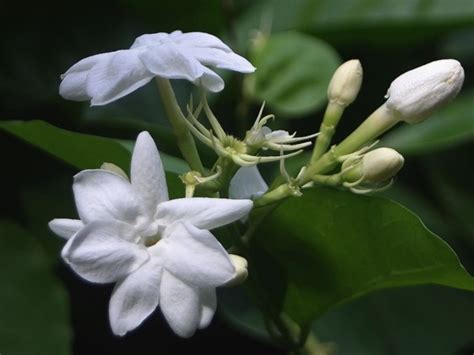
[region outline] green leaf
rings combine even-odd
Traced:
[[[331,307],[379,289],[425,284],[437,284],[474,291],[474,280],[461,265],[456,255],[445,242],[425,228],[417,216],[398,204],[382,198],[356,195],[348,192],[322,188],[306,191],[303,197],[289,199],[268,216],[257,231],[251,259],[253,266],[249,271],[252,290],[267,314],[284,311],[304,328]]]
[[[88,169],[100,167],[103,162],[110,162],[115,164],[122,168],[125,172],[129,171],[132,147],[133,143],[125,141],[73,132],[62,129],[49,124],[43,121],[5,121],[0,123],[0,128],[17,137],[63,161],[79,169]],[[184,189],[176,174],[181,173],[186,170],[186,163],[179,159],[163,153],[162,158],[164,168],[167,173],[168,188],[172,197],[182,196]]]
[[[445,35],[450,30],[455,30],[461,27],[471,28],[474,21],[474,2],[467,0],[455,0],[451,1],[437,0],[414,1],[410,0],[379,0],[375,1],[355,0],[293,0],[290,7],[286,0],[265,0],[255,2],[239,20],[237,28],[242,37],[247,37],[251,31],[262,27],[264,20],[272,19],[272,31],[276,32],[292,29],[305,30],[320,36],[326,37],[335,35],[341,39],[361,38],[365,41],[376,39],[383,44],[390,40],[405,44],[410,41],[419,41],[426,40],[426,35],[431,33]]]
[[[57,354],[64,355],[70,353],[71,339],[71,330],[69,326],[69,313],[66,293],[52,273],[48,259],[37,240],[15,224],[4,220],[0,222],[0,278],[4,286],[0,295],[0,312],[1,316],[0,329],[0,347],[2,354],[34,354],[43,355]]]
[[[340,63],[339,57],[335,50],[326,43],[307,35],[295,32],[273,34],[258,51],[253,61],[258,70],[246,80],[253,80],[253,85],[248,92],[254,101],[265,101],[278,113],[284,116],[291,117],[298,116],[320,108],[326,100],[326,90],[332,75]]]
[[[416,125],[403,125],[386,135],[382,140],[383,145],[391,147],[399,151],[403,154],[425,154],[462,144],[474,140],[474,122],[472,108],[472,103],[474,99],[474,92],[469,92],[457,98],[440,112],[436,113],[425,121]]]

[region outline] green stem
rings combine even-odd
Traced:
[[[178,103],[171,85],[168,79],[161,78],[157,77],[156,80],[161,96],[165,111],[171,124],[177,140],[177,144],[184,158],[188,163],[192,170],[198,171],[202,174],[205,172],[197,150],[194,139],[185,122],[186,119]]]
[[[313,151],[312,156],[310,161],[315,162],[326,152],[329,147],[337,126],[344,111],[344,107],[338,104],[333,102],[329,102],[324,115],[323,122],[321,123],[319,136],[317,138]]]

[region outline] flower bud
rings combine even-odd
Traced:
[[[451,59],[445,59],[432,62],[414,69],[403,74],[398,77],[391,83],[386,96],[386,107],[392,111],[397,119],[410,123],[417,123],[423,121],[437,109],[455,97],[461,89],[464,78],[464,71],[461,65],[457,60]]]
[[[118,175],[119,175],[127,180],[129,179],[127,175],[121,168],[116,165],[112,163],[104,162],[101,166],[100,168],[104,170],[110,171],[115,173]]]
[[[355,99],[360,89],[363,75],[362,67],[359,60],[354,59],[346,62],[339,66],[333,75],[328,87],[327,93],[329,101],[345,107],[352,103]]]
[[[247,267],[248,267],[248,263],[246,259],[238,255],[233,254],[229,254],[230,259],[235,269],[235,273],[234,277],[225,284],[225,286],[233,286],[238,285],[244,282],[248,276],[248,272]]]
[[[379,148],[365,154],[362,159],[362,163],[361,167],[364,181],[369,182],[382,182],[387,180],[397,174],[404,164],[404,160],[403,156],[393,149],[389,148]]]

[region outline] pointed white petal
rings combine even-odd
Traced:
[[[87,93],[86,88],[86,80],[89,72],[98,62],[106,60],[112,53],[104,53],[85,58],[75,64],[64,73],[61,77],[62,80],[59,91],[60,95],[66,99],[77,101],[86,101],[90,99],[90,97]]]
[[[90,71],[87,78],[87,87],[86,85],[87,94],[92,98],[91,105],[104,105],[125,96],[148,83],[153,78],[153,74],[149,72],[138,57],[136,51],[128,50],[120,50],[115,52],[110,56],[96,64]]]
[[[123,278],[133,272],[149,259],[149,255],[145,247],[136,244],[129,241],[134,239],[134,231],[133,227],[121,222],[105,221],[97,221],[89,223],[77,233],[73,238],[69,239],[62,251],[62,256],[75,272],[85,279],[92,282],[104,283],[113,282]]]
[[[155,310],[158,305],[160,293],[160,284],[162,271],[162,267],[155,259],[151,259],[134,272],[132,273],[123,280],[118,282],[115,287],[112,294],[109,305],[109,317],[112,330],[114,334],[122,336],[134,329],[138,326]]]
[[[245,73],[251,73],[255,71],[255,67],[245,58],[233,52],[226,52],[222,50],[214,48],[187,48],[188,54],[193,56],[199,61],[203,64],[211,66],[218,68],[231,70],[240,72]]]
[[[177,45],[173,43],[168,42],[161,45],[150,46],[146,51],[140,52],[139,57],[149,71],[155,75],[165,78],[172,79],[186,79],[192,82],[194,82],[203,75],[203,66],[196,60],[192,56],[188,56],[182,53]]]
[[[230,183],[229,192],[229,197],[233,199],[251,199],[259,197],[263,194],[268,190],[268,186],[263,179],[256,166],[252,166],[250,167],[241,167],[237,172],[232,179]]]
[[[235,273],[235,269],[225,249],[209,231],[199,229],[187,223],[177,222],[165,229],[163,237],[156,245],[156,249],[160,249],[158,256],[163,260],[163,266],[171,272],[177,277],[184,281],[200,287],[215,287],[223,284],[232,278]],[[154,254],[153,246],[149,251]]]
[[[127,180],[112,172],[98,169],[96,170],[85,170],[77,174],[74,178],[73,188],[77,210],[82,221],[87,224],[91,221],[98,220],[115,219],[133,224],[140,215],[140,205],[131,184]]]
[[[201,315],[198,327],[200,329],[206,328],[211,322],[215,313],[217,305],[217,301],[216,292],[214,288],[209,288],[205,289],[201,289],[200,291],[201,311]]]
[[[199,324],[201,313],[201,308],[198,289],[182,281],[164,269],[160,287],[160,308],[165,318],[173,331],[178,335],[182,337],[187,338],[193,335]]]
[[[137,138],[132,157],[131,168],[131,180],[132,186],[137,195],[140,199],[145,211],[153,217],[156,211],[158,204],[168,200],[168,193],[164,170],[162,164],[158,150],[152,138],[148,132],[141,132]]]
[[[84,225],[82,221],[74,219],[56,218],[49,222],[48,227],[55,233],[59,236],[63,238],[68,239],[81,229]]]
[[[186,222],[198,228],[207,229],[213,229],[230,223],[238,220],[249,213],[254,203],[249,200],[237,200],[213,198],[183,198],[181,199],[176,199],[164,202],[158,206],[156,218],[161,225],[169,226],[176,221],[181,221]]]
[[[199,32],[195,32],[183,33],[180,31],[176,31],[170,34],[170,39],[179,44],[188,47],[197,47],[216,48],[228,52],[232,50],[218,38],[215,36],[207,33]]]

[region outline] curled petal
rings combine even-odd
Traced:
[[[104,60],[98,62],[90,71],[87,77],[86,90],[88,95],[92,98],[91,105],[104,105],[125,96],[148,83],[155,76],[149,72],[138,57],[136,51],[126,50],[120,50],[115,52]]]
[[[231,50],[228,46],[215,36],[207,33],[199,32],[193,32],[183,33],[180,31],[175,31],[170,34],[170,39],[174,40],[177,43],[191,47],[201,47],[214,48],[219,49],[226,52],[230,52]]]
[[[75,272],[85,279],[92,282],[104,283],[113,282],[122,279],[139,268],[143,264],[148,260],[149,255],[145,247],[133,243],[128,241],[133,239],[135,232],[133,227],[121,222],[101,221],[96,221],[87,225],[76,234],[73,238],[69,239],[62,251],[62,256]]]
[[[96,170],[85,170],[77,174],[74,178],[73,190],[75,196],[76,206],[81,220],[85,223],[96,220],[117,220],[127,222],[133,224],[141,214],[139,201],[130,183],[120,176],[115,173],[104,170],[98,169]]]
[[[183,198],[168,201],[163,203],[158,206],[156,217],[160,224],[168,226],[177,221],[181,221],[186,222],[198,228],[207,229],[213,229],[230,223],[238,220],[249,213],[254,203],[249,200],[237,200],[210,198]]]
[[[207,289],[201,289],[200,291],[201,313],[198,328],[201,329],[206,328],[211,322],[216,310],[217,305],[217,301],[216,292],[214,288],[209,288]]]
[[[251,199],[259,197],[263,194],[268,190],[268,186],[263,179],[256,166],[252,166],[248,167],[241,167],[234,176],[230,182],[229,193],[230,198],[235,199]]]
[[[113,291],[109,306],[109,317],[111,326],[114,334],[122,336],[139,326],[158,306],[160,293],[160,284],[162,272],[162,268],[157,261],[152,258],[134,272],[121,281],[117,283]]]
[[[200,79],[199,81],[202,86],[203,87],[211,92],[219,92],[223,90],[225,86],[225,84],[222,78],[214,72],[206,67],[203,66],[203,74]]]
[[[173,331],[179,336],[187,338],[193,335],[199,324],[201,316],[201,308],[199,290],[195,287],[184,282],[164,269],[160,286],[160,308],[165,318]]]
[[[233,52],[227,52],[219,49],[213,48],[191,48],[186,50],[188,50],[191,56],[192,55],[199,61],[203,64],[211,66],[218,68],[241,72],[244,73],[251,73],[255,71],[255,67],[247,60],[241,56]]]
[[[225,249],[209,231],[199,229],[187,223],[178,222],[166,228],[162,240],[156,244],[156,248],[162,249],[157,251],[163,262],[163,266],[177,277],[184,281],[200,287],[216,287],[223,284],[233,277],[235,273],[235,269]],[[149,251],[153,254],[153,249]]]
[[[51,230],[59,236],[63,238],[68,239],[72,237],[76,233],[85,225],[81,220],[71,219],[57,218],[50,221],[48,225]]]
[[[137,197],[141,200],[145,211],[153,216],[159,203],[163,202],[168,200],[168,193],[164,170],[158,150],[152,138],[148,132],[141,132],[137,138],[132,157],[131,168],[131,181],[133,189],[136,193]]]
[[[130,49],[135,49],[140,47],[157,45],[165,43],[169,41],[169,38],[170,34],[162,32],[158,32],[160,33],[149,34],[145,34],[140,36],[136,38]]]
[[[75,64],[64,73],[61,77],[62,80],[59,91],[60,95],[66,99],[77,101],[86,101],[91,98],[86,90],[86,82],[89,71],[100,62],[106,60],[114,53],[103,53],[97,55],[91,56],[83,59]]]

